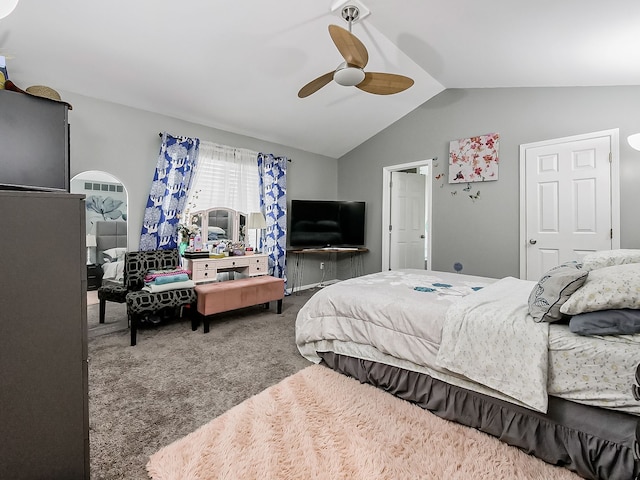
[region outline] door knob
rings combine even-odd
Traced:
[[[537,242],[538,241],[534,239],[530,239],[529,242],[531,245],[535,245]]]
[[[419,236],[421,237],[420,238],[424,239],[425,237],[425,235],[423,234]]]

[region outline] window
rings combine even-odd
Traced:
[[[187,201],[187,208],[185,214],[216,208],[229,208],[247,215],[252,212],[260,212],[259,191],[259,176],[257,162],[258,153],[250,150],[230,147],[209,142],[200,141],[199,154],[195,175]],[[188,222],[192,219],[184,219]]]
[[[188,199],[189,211],[205,210],[214,207],[228,207],[246,213],[259,211],[258,177],[257,158],[258,153],[247,149],[240,149],[201,141],[197,166],[195,176]]]

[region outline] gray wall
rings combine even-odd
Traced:
[[[458,261],[464,265],[463,273],[494,277],[519,276],[519,145],[528,143],[615,128],[620,128],[621,224],[621,248],[640,248],[640,224],[636,207],[640,202],[640,152],[631,149],[626,142],[626,136],[640,131],[640,86],[624,87],[526,88],[494,89],[452,89],[444,91],[371,139],[339,159],[338,198],[367,201],[367,245],[370,251],[364,259],[365,273],[379,271],[381,267],[381,229],[382,167],[438,157],[434,174],[445,173],[443,180],[433,180],[432,269],[453,272],[453,264]],[[449,141],[493,132],[500,133],[499,181],[472,184],[473,190],[481,190],[481,200],[473,202],[463,194],[450,195],[452,190],[461,190],[461,186],[447,184]]]
[[[370,252],[363,257],[365,273],[379,271],[381,267],[381,223],[382,167],[438,157],[434,174],[446,172],[449,140],[498,131],[501,135],[499,181],[477,184],[482,199],[474,203],[462,195],[451,196],[450,191],[461,188],[433,179],[432,269],[452,271],[455,261],[464,264],[464,273],[497,277],[519,275],[519,179],[518,150],[520,144],[614,128],[620,128],[621,210],[621,247],[640,248],[640,226],[634,210],[640,199],[640,153],[629,148],[625,140],[629,134],[639,132],[640,86],[620,87],[537,88],[446,90],[337,161],[333,159],[248,137],[67,92],[61,95],[75,107],[69,114],[71,126],[71,175],[90,170],[101,170],[112,174],[124,184],[129,194],[129,249],[137,249],[142,219],[160,145],[159,132],[191,136],[227,145],[287,156],[293,160],[288,169],[288,198],[363,200],[367,202],[367,242]],[[305,259],[304,284],[319,282],[322,274],[316,264],[321,259]],[[344,268],[338,268],[338,277],[343,277]]]
[[[337,160],[253,138],[195,124],[169,117],[67,92],[61,92],[61,96],[74,107],[69,113],[71,136],[71,176],[90,170],[98,170],[110,173],[122,182],[129,194],[129,249],[134,250],[138,248],[143,215],[155,169],[160,143],[159,132],[166,131],[171,134],[189,136],[230,146],[283,156],[292,159],[287,171],[287,195],[289,200],[294,198],[313,199],[332,199],[337,197]],[[320,269],[309,267],[310,274],[304,273],[310,284],[320,280]]]

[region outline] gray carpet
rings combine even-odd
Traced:
[[[88,305],[89,347],[89,404],[91,475],[92,480],[148,479],[145,467],[149,456],[162,447],[188,434],[237,404],[309,365],[308,361],[299,354],[294,342],[294,328],[297,311],[316,290],[305,290],[284,298],[282,315],[276,314],[274,302],[268,310],[259,306],[217,315],[208,334],[203,334],[202,326],[194,333],[189,320],[171,321],[138,331],[138,346],[130,347],[125,305],[108,303],[106,322],[102,326],[98,322],[98,305]]]
[[[126,314],[126,304],[122,304],[107,302],[105,310],[105,323],[99,324],[99,304],[88,305],[87,315],[88,331],[88,338],[90,339],[94,337],[128,329],[128,322]]]

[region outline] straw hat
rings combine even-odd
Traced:
[[[46,86],[38,85],[34,85],[26,88],[26,92],[32,95],[41,97],[46,98],[57,101],[61,101],[61,98],[58,92],[51,88]]]
[[[71,111],[73,107],[67,102],[63,101],[57,91],[50,87],[38,85],[31,86],[24,90],[18,87],[11,81],[7,80],[4,85],[6,90],[17,92],[48,99],[66,104]]]

